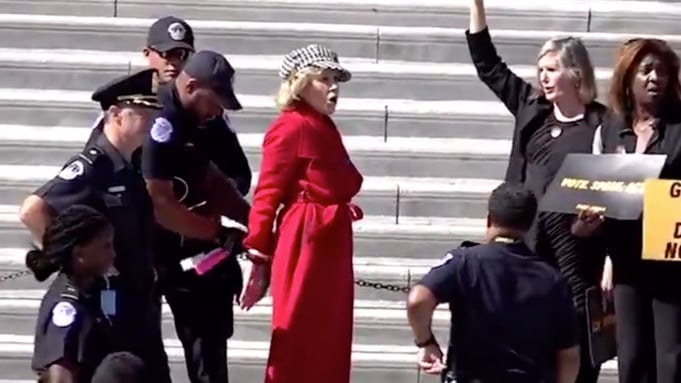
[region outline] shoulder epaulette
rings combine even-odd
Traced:
[[[98,160],[99,159],[103,157],[104,153],[103,151],[95,147],[90,147],[83,150],[80,154],[79,152],[78,157],[82,159],[88,163],[90,165],[94,165]]]
[[[78,301],[79,297],[78,290],[70,283],[72,282],[67,282],[64,287],[65,289],[66,290],[60,293],[60,298],[74,301]]]

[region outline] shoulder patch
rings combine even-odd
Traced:
[[[70,303],[65,301],[61,301],[56,304],[52,310],[52,322],[55,326],[60,327],[67,327],[71,325],[75,320],[77,313],[76,308]]]
[[[170,121],[163,117],[157,117],[154,121],[150,131],[151,138],[157,142],[164,143],[169,141],[172,135],[173,131],[173,127]]]
[[[449,252],[443,257],[443,258],[434,265],[431,267],[434,268],[440,267],[451,261],[454,257],[453,253]]]
[[[65,167],[58,173],[57,177],[68,181],[72,180],[84,174],[85,166],[83,162],[79,160],[75,160]]]

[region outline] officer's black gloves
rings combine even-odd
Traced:
[[[216,243],[230,253],[241,248],[241,243],[247,232],[247,228],[239,223],[224,217],[222,217],[216,238]]]

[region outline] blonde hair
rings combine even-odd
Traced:
[[[546,41],[542,47],[538,56],[538,60],[551,52],[557,55],[561,67],[566,69],[577,86],[579,90],[580,99],[584,104],[588,104],[592,102],[597,98],[598,92],[595,77],[594,69],[589,56],[588,52],[581,39],[573,37],[565,37],[561,38],[554,38]],[[539,68],[536,75],[539,77]]]
[[[280,112],[291,108],[295,102],[300,100],[300,92],[316,77],[322,74],[323,70],[312,66],[301,69],[282,82],[276,97],[276,103]]]

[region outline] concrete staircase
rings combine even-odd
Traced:
[[[378,282],[407,285],[407,275],[417,279],[447,250],[465,239],[479,239],[483,231],[486,196],[503,176],[510,147],[511,117],[474,75],[463,33],[468,24],[468,0],[422,0],[416,3],[404,0],[199,0],[195,1],[113,0],[0,0],[0,274],[22,269],[28,236],[16,219],[17,203],[37,186],[56,174],[61,163],[82,146],[98,110],[89,99],[92,89],[111,78],[142,67],[141,53],[147,28],[155,18],[171,14],[187,18],[196,31],[198,47],[223,51],[237,69],[236,87],[245,110],[232,116],[254,170],[258,171],[262,133],[275,114],[273,96],[278,84],[276,72],[283,53],[308,43],[319,42],[339,51],[343,63],[355,74],[353,81],[342,88],[337,119],[353,159],[367,178],[358,200],[368,217],[356,224],[356,276]],[[654,34],[681,48],[681,36],[676,36],[681,15],[681,2],[487,0],[489,22],[499,51],[516,72],[529,79],[535,76],[534,59],[542,41],[557,34],[571,34],[583,37],[591,51],[601,89],[606,86],[617,45],[634,34]],[[413,344],[404,313],[404,293],[357,287],[353,383],[410,383],[418,381]],[[0,283],[0,382],[30,381],[32,374],[28,366],[36,311],[46,285],[25,277]],[[247,314],[237,310],[236,334],[230,344],[230,369],[233,382],[261,382],[269,338],[270,302],[264,302]],[[175,335],[170,314],[166,309],[164,326],[175,382],[186,382],[182,352]],[[437,312],[434,327],[439,338],[446,340],[449,315],[444,306]],[[615,361],[606,364],[601,381],[616,381]],[[421,382],[436,382],[436,378],[422,377]]]

